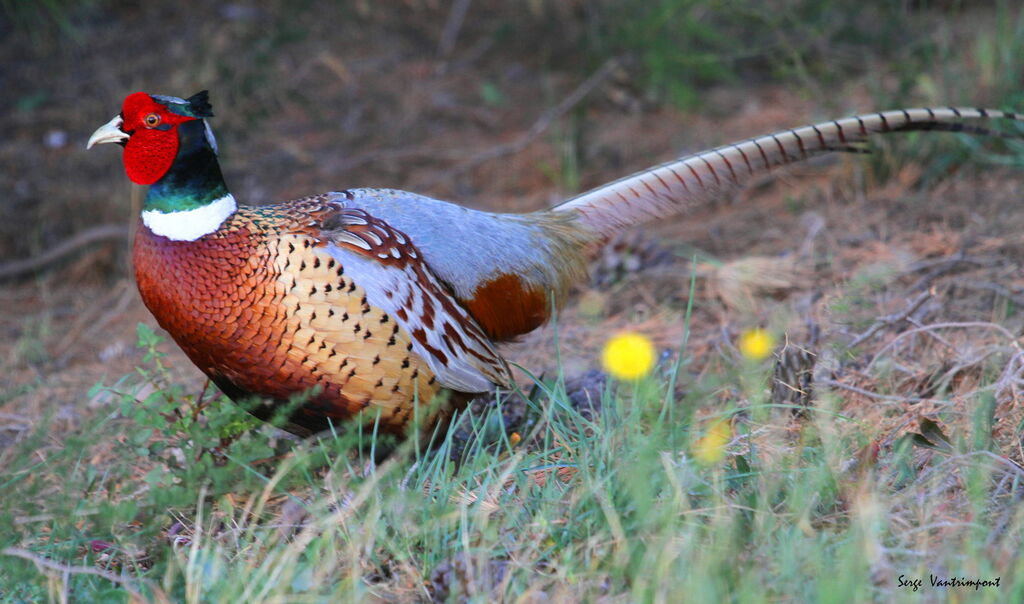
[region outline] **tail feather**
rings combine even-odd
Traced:
[[[1001,134],[960,122],[967,119],[999,119],[1024,120],[1024,116],[1000,110],[950,107],[905,109],[854,116],[782,131],[679,158],[615,181],[568,200],[550,211],[577,213],[581,223],[599,236],[608,237],[628,226],[680,213],[735,190],[753,178],[774,168],[804,160],[811,156],[833,151],[864,151],[859,145],[873,134],[926,130],[965,132],[986,135]]]

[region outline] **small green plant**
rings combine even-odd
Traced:
[[[137,371],[148,394],[140,401],[135,394],[122,393],[120,408],[122,416],[131,420],[134,427],[124,442],[124,454],[156,462],[143,477],[155,497],[154,504],[172,507],[194,503],[195,484],[204,484],[214,497],[239,486],[237,467],[227,468],[229,458],[236,463],[247,464],[274,456],[275,451],[266,432],[257,429],[262,424],[222,396],[207,392],[207,388],[195,395],[183,392],[181,386],[173,382],[164,361],[165,355],[159,348],[165,339],[141,322],[138,326],[138,345],[145,353],[142,366]]]

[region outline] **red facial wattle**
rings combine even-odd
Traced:
[[[125,147],[123,160],[128,177],[137,184],[150,185],[161,179],[171,167],[177,154],[179,145],[177,127],[180,123],[197,119],[172,113],[163,105],[155,101],[146,93],[138,92],[130,95],[125,99],[122,110],[123,122],[121,129],[130,135]],[[156,127],[147,126],[147,117],[154,114],[160,118]]]

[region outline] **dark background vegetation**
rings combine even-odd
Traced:
[[[358,517],[389,537],[325,570],[322,585],[303,584],[299,572],[273,594],[330,593],[339,586],[388,600],[504,593],[511,599],[539,590],[554,599],[644,599],[661,593],[635,581],[672,518],[635,511],[661,498],[659,454],[684,449],[641,409],[629,416],[645,439],[619,434],[623,421],[575,434],[579,441],[527,446],[529,477],[586,448],[608,458],[571,467],[601,479],[635,472],[635,457],[654,464],[649,484],[618,483],[609,502],[567,478],[564,492],[548,483],[542,499],[570,504],[533,510],[537,497],[511,505],[535,513],[528,523],[463,531],[481,540],[479,570],[438,520],[475,504],[482,474],[503,475],[507,458],[488,453],[457,471],[436,460],[377,478],[321,457],[287,457],[296,445],[257,428],[229,405],[171,423],[165,416],[196,397],[204,380],[159,333],[133,291],[127,249],[142,192],[127,181],[114,148],[83,149],[86,139],[135,91],[184,96],[209,88],[225,177],[237,198],[252,205],[350,187],[394,187],[496,211],[529,211],[674,156],[786,127],[868,110],[925,105],[962,105],[1024,110],[1024,25],[1016,2],[813,0],[435,0],[218,2],[0,1],[0,276],[0,466],[0,545],[60,562],[115,573],[122,581],[43,569],[19,556],[0,557],[0,600],[123,598],[133,589],[186,601],[200,584],[212,600],[237,597],[237,578],[257,574],[292,534],[240,543],[230,511],[282,467],[295,468],[254,523],[276,536],[276,524],[331,516],[337,508],[290,509],[288,501],[317,501],[321,482],[347,475],[353,490],[380,479],[386,519]],[[846,574],[862,599],[890,599],[900,569],[953,570],[941,543],[969,544],[981,570],[1021,583],[1017,473],[969,475],[957,455],[985,450],[1012,465],[1021,462],[1018,394],[1022,232],[1020,155],[1006,142],[923,134],[878,142],[869,157],[824,161],[760,181],[735,203],[662,224],[605,252],[595,264],[595,285],[581,289],[560,320],[563,369],[570,383],[597,366],[599,346],[615,329],[637,329],[653,336],[668,366],[683,357],[682,374],[657,382],[693,421],[761,399],[766,388],[747,388],[733,343],[740,330],[759,324],[829,360],[816,388],[856,425],[824,447],[799,416],[740,414],[728,473],[692,491],[694,511],[713,504],[732,511],[724,530],[688,533],[712,598],[757,601],[757,592],[795,601],[827,593],[827,576]],[[550,327],[506,352],[530,370],[558,374]],[[190,539],[226,548],[221,574],[195,580]],[[4,272],[20,260],[35,259],[87,232],[96,240],[33,270]],[[867,492],[900,526],[879,532],[879,551],[864,528]],[[646,536],[613,556],[601,548],[621,537],[604,515],[618,508],[629,532]],[[405,517],[407,469],[415,490],[448,489]],[[790,584],[759,575],[788,550],[807,556],[785,565]],[[905,331],[950,322],[980,325],[920,340]],[[955,441],[933,459],[906,445],[915,435],[927,443]],[[822,477],[820,491],[776,479],[791,472]],[[932,483],[943,463],[965,476],[961,483]],[[258,434],[220,450],[220,436],[245,429]],[[774,541],[773,521],[794,529],[794,545]],[[693,258],[698,258],[695,308],[687,315]],[[878,483],[849,467],[878,462]],[[581,413],[570,389],[556,398],[570,413]],[[533,423],[560,434],[566,418]],[[523,552],[506,542],[509,531],[523,534]],[[941,509],[911,506],[923,492]],[[941,517],[950,528],[925,528],[926,517]],[[714,518],[696,515],[694,525],[715,527]],[[719,556],[701,545],[728,543]],[[167,460],[196,454],[193,466]],[[804,497],[808,509],[785,508]],[[983,592],[1001,602],[1010,592]]]

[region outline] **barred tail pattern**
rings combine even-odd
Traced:
[[[922,130],[959,131],[993,135],[985,129],[962,123],[974,119],[1001,119],[1024,120],[1024,116],[999,110],[951,107],[902,109],[855,116],[782,131],[679,158],[615,181],[566,201],[550,211],[557,212],[576,212],[584,225],[597,234],[608,237],[628,226],[684,212],[700,204],[733,191],[754,177],[777,167],[797,162],[818,154],[833,151],[854,151],[873,134]]]

